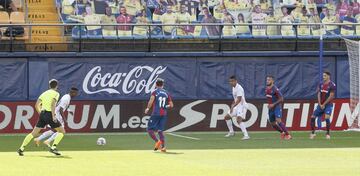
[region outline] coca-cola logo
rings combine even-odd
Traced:
[[[121,94],[119,87],[121,91],[125,94],[129,94],[133,92],[137,94],[144,92],[147,94],[152,92],[155,88],[155,82],[159,75],[163,73],[168,67],[159,66],[155,68],[148,66],[137,66],[135,67],[127,73],[102,73],[101,70],[102,70],[101,66],[96,66],[90,70],[85,77],[83,83],[83,91],[88,94],[94,94],[102,92],[106,92],[110,94]],[[146,72],[150,72],[150,76],[147,79],[143,76]]]

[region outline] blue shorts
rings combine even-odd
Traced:
[[[167,116],[151,116],[148,122],[148,126],[147,128],[148,130],[159,131],[164,131],[166,122],[167,120]]]
[[[319,104],[316,109],[313,113],[313,116],[318,117],[322,117],[323,114],[330,115],[331,115],[333,108],[333,104],[332,103],[328,104],[327,104],[324,109],[321,109]]]
[[[276,120],[276,118],[282,118],[282,108],[278,107],[273,108],[275,109],[269,110],[268,114],[269,116],[269,121],[271,122],[275,122]]]

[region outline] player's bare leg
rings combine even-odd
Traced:
[[[327,132],[326,130],[326,139],[330,139],[330,115],[326,114],[325,114],[326,128]]]
[[[54,129],[58,132],[58,133],[55,138],[54,142],[50,148],[49,151],[54,154],[57,155],[62,155],[58,152],[57,147],[58,143],[59,144],[63,137],[65,133],[65,131],[64,127],[60,126],[60,127]]]
[[[243,118],[239,116],[237,118],[237,123],[238,123],[240,128],[242,131],[244,136],[243,136],[242,140],[246,140],[250,139],[250,138],[247,131],[245,124],[243,121]]]
[[[32,132],[27,135],[23,141],[22,145],[20,147],[17,152],[20,155],[18,156],[23,156],[23,154],[24,150],[28,143],[30,143],[33,138],[38,136],[40,134],[41,128],[35,127]]]
[[[224,136],[227,137],[231,137],[235,135],[233,127],[233,124],[231,116],[228,114],[227,114],[224,119],[225,119],[225,121],[229,130],[228,134]]]
[[[283,132],[285,136],[284,137],[285,140],[289,140],[293,138],[292,137],[289,133],[285,125],[282,121],[281,118],[276,118],[276,122]]]
[[[316,135],[315,132],[315,125],[316,117],[313,115],[311,118],[311,124],[310,122],[311,127],[311,131],[312,130],[310,135],[310,139],[314,139]]]

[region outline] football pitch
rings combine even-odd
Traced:
[[[33,144],[29,144],[23,158],[17,155],[16,151],[25,135],[0,135],[0,165],[1,175],[8,176],[30,176],[34,175],[71,176],[129,175],[144,175],[149,176],[170,175],[179,175],[183,176],[192,175],[221,176],[226,175],[242,176],[249,175],[268,175],[285,176],[328,175],[360,176],[360,132],[332,132],[332,140],[326,140],[324,133],[318,133],[317,137],[313,140],[308,139],[308,132],[292,132],[294,139],[290,141],[280,140],[277,132],[250,132],[251,140],[241,141],[242,134],[238,133],[234,138],[224,138],[225,133],[213,132],[184,132],[172,134],[166,134],[168,153],[152,152],[153,143],[148,137],[146,133],[110,133],[72,134],[66,135],[59,147],[62,156],[54,156],[48,152],[45,146],[37,147]],[[104,137],[107,141],[106,146],[96,146],[97,137]]]

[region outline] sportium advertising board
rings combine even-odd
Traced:
[[[148,120],[150,116],[143,113],[147,102],[143,100],[134,100],[130,101],[73,101],[68,110],[73,113],[65,112],[66,126],[66,132],[142,132],[146,130]],[[229,110],[231,101],[227,100],[174,100],[175,107],[169,111],[166,130],[169,132],[180,131],[223,131],[227,130],[225,122],[223,120],[225,115]],[[35,125],[39,117],[34,108],[34,102],[2,102],[0,105],[0,133],[25,133],[31,131]],[[296,100],[286,100],[283,106],[283,119],[287,127],[291,130],[296,130],[301,131],[310,129],[310,118],[313,111],[317,104],[315,101]],[[261,131],[272,130],[268,121],[268,111],[266,101],[258,100],[249,100],[245,123],[250,131]],[[335,130],[341,130],[346,129],[351,122],[351,113],[348,99],[336,99],[333,101],[334,107],[331,122],[331,128]]]

